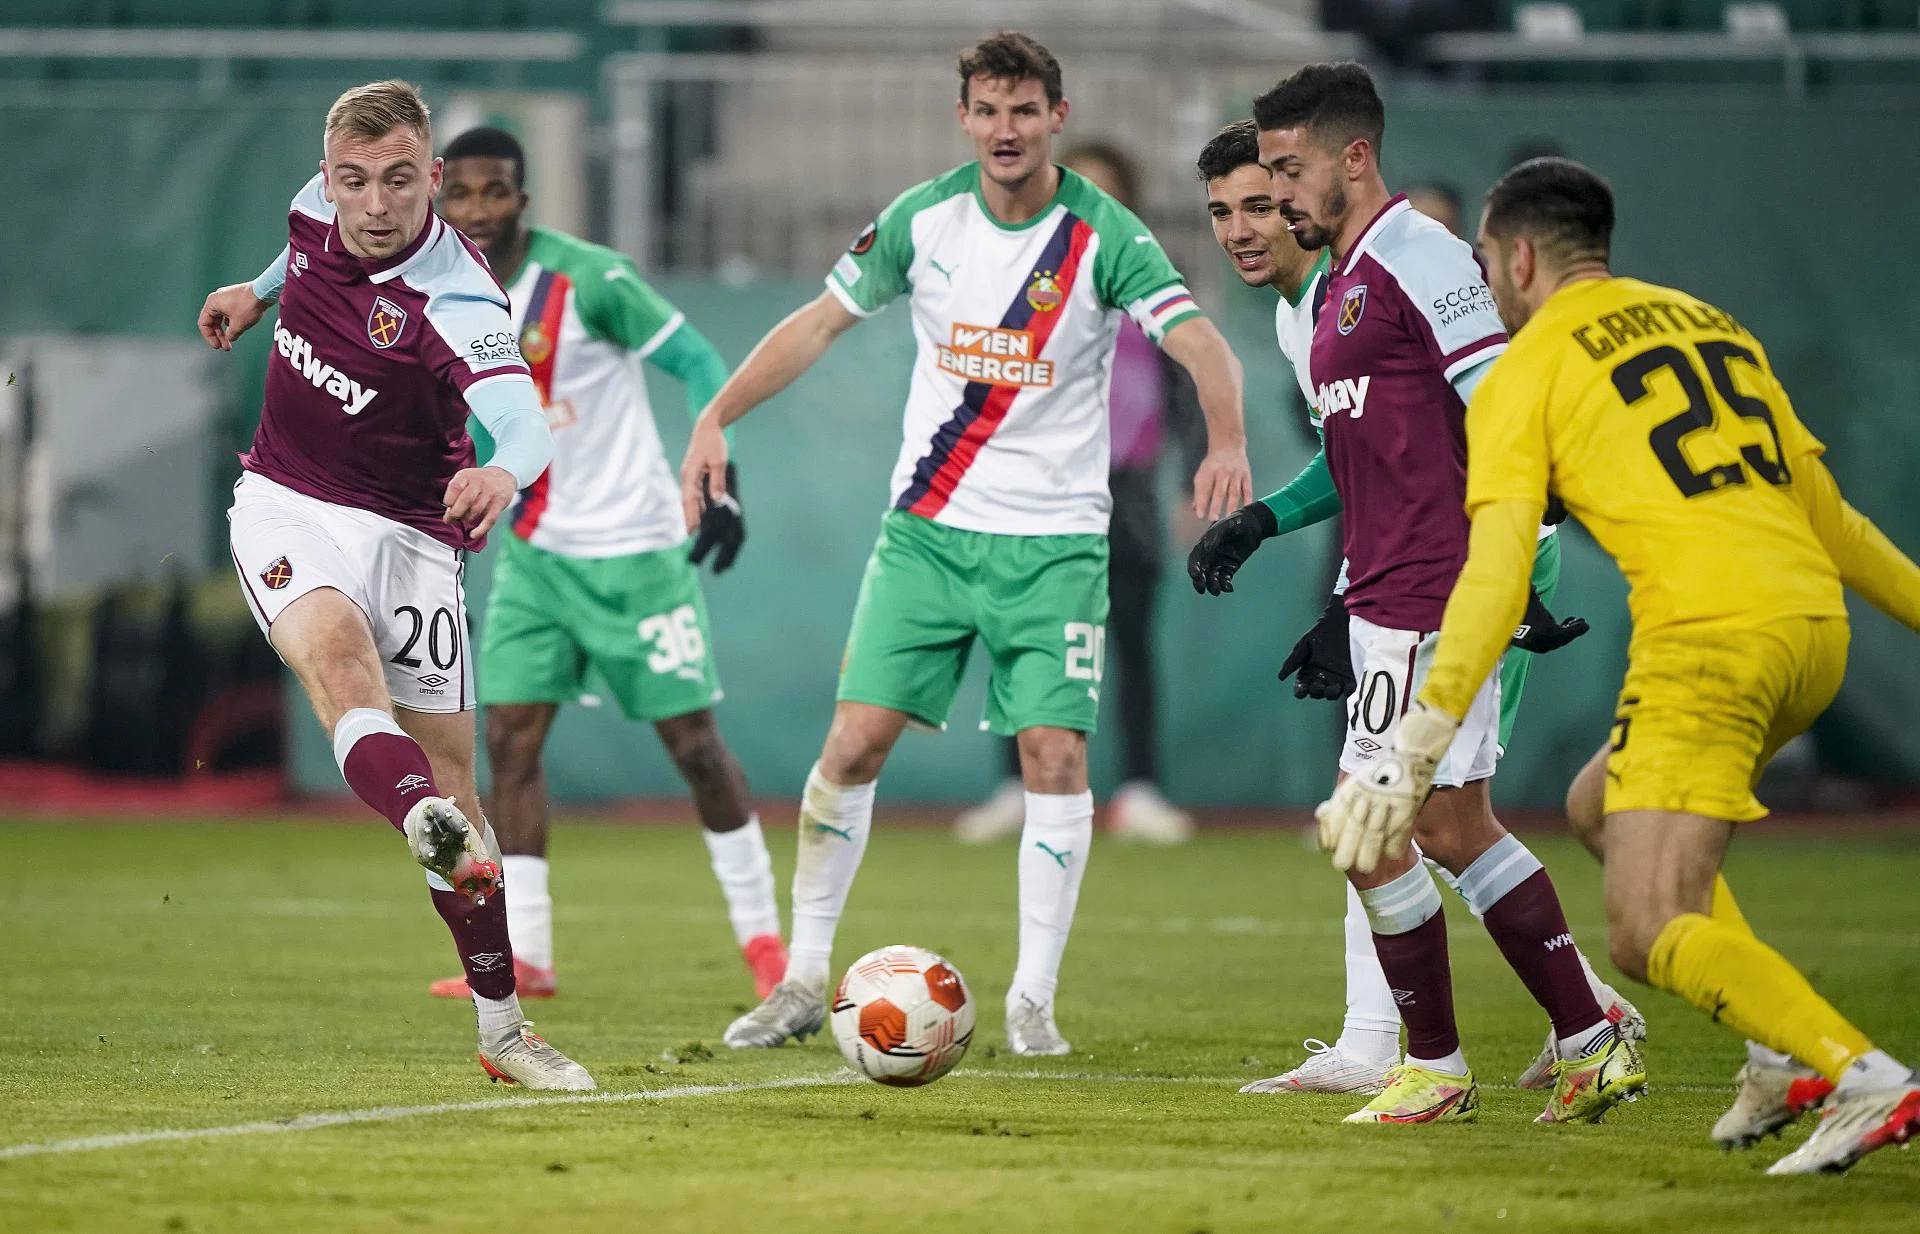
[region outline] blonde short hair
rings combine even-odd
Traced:
[[[381,137],[403,125],[414,129],[431,145],[430,111],[417,86],[401,80],[393,79],[356,86],[341,94],[328,110],[323,137],[328,141],[337,134],[372,139]]]

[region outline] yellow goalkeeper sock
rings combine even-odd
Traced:
[[[1749,935],[1753,933],[1722,874],[1715,874],[1710,913],[1712,919]]]
[[[1787,960],[1748,931],[1715,918],[1689,912],[1672,919],[1657,938],[1647,959],[1650,984],[1676,995],[1749,1038],[1802,1061],[1835,1082],[1855,1059],[1873,1049],[1872,1043],[1823,999]]]

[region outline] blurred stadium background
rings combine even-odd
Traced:
[[[1563,151],[1611,176],[1622,202],[1617,269],[1685,287],[1723,306],[1759,333],[1852,498],[1909,550],[1919,550],[1920,367],[1914,202],[1920,199],[1920,0],[1186,0],[745,0],[7,0],[0,4],[0,358],[0,796],[11,810],[245,806],[342,792],[326,743],[249,620],[226,558],[223,509],[257,413],[268,342],[262,331],[222,358],[197,341],[192,321],[208,289],[255,273],[283,242],[285,202],[316,165],[323,108],[347,84],[399,74],[426,87],[440,141],[482,120],[513,128],[529,145],[533,218],[622,248],[735,363],[769,325],[813,293],[834,256],[899,189],[969,157],[952,115],[954,51],[994,26],[1027,28],[1060,55],[1073,110],[1065,141],[1111,140],[1144,169],[1143,210],[1245,362],[1256,486],[1269,492],[1307,458],[1310,435],[1271,336],[1271,298],[1241,289],[1212,245],[1191,160],[1213,129],[1300,62],[1357,55],[1376,67],[1388,95],[1388,180],[1451,182],[1470,204],[1522,152]],[[894,455],[911,348],[904,312],[857,330],[793,390],[742,427],[736,443],[752,537],[737,569],[709,582],[729,738],[763,797],[796,794],[823,734],[847,621]],[[1333,543],[1328,527],[1269,546],[1231,599],[1201,601],[1186,587],[1171,526],[1160,630],[1166,791],[1181,804],[1250,807],[1310,805],[1324,791],[1337,719],[1276,685],[1271,672],[1319,608]],[[1778,803],[1835,810],[1904,804],[1920,778],[1911,636],[1858,607],[1852,670],[1840,702],[1778,771]],[[1575,530],[1558,609],[1590,618],[1595,635],[1539,665],[1498,791],[1508,803],[1554,807],[1571,772],[1605,735],[1626,646],[1624,589],[1613,567]],[[604,707],[566,711],[548,756],[556,796],[573,801],[679,795],[682,787],[651,736]],[[983,692],[978,671],[947,736],[905,741],[885,776],[890,801],[967,801],[992,787],[998,760],[973,725]],[[686,432],[679,391],[659,391],[655,407],[675,458]],[[1113,741],[1096,741],[1096,789],[1112,784]]]

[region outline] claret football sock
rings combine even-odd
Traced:
[[[506,887],[478,907],[466,896],[457,892],[430,888],[432,902],[452,933],[470,987],[476,998],[504,999],[514,995],[513,949],[509,937]]]
[[[772,866],[758,816],[754,815],[742,826],[723,832],[702,829],[713,871],[726,899],[730,921],[738,943],[742,945],[757,937],[779,934],[779,920]]]
[[[509,933],[514,953],[521,962],[534,968],[551,971],[554,967],[554,949],[552,929],[552,902],[549,891],[549,865],[546,857],[521,854],[508,854],[501,858],[505,880],[512,893],[506,908]]]
[[[1587,966],[1576,948],[1551,879],[1540,862],[1517,837],[1508,834],[1499,839],[1458,875],[1457,888],[1479,917],[1512,968],[1553,1021],[1557,1037],[1563,1042],[1582,1037],[1606,1019],[1587,974]]]
[[[1648,982],[1682,998],[1718,1021],[1767,1047],[1791,1055],[1838,1085],[1857,1061],[1875,1051],[1871,1042],[1819,995],[1789,961],[1745,929],[1696,913],[1687,913],[1668,921],[1651,948],[1647,960]]]
[[[786,979],[823,991],[829,982],[832,945],[837,925],[869,838],[875,795],[875,783],[840,787],[825,779],[817,762],[809,773],[801,805],[798,855],[792,889],[793,928]]]
[[[1074,794],[1025,793],[1025,815],[1017,863],[1020,914],[1018,959],[1009,995],[1010,1004],[1023,995],[1042,1007],[1052,1004],[1063,954],[1072,926],[1093,834],[1093,799],[1090,791]]]
[[[334,754],[343,776],[356,795],[404,834],[406,813],[423,797],[439,796],[427,755],[387,712],[372,708],[356,708],[345,713],[335,725],[333,736]]]
[[[1399,1058],[1401,1019],[1375,949],[1372,929],[1358,892],[1348,883],[1345,921],[1346,1009],[1342,1032],[1335,1046],[1347,1054],[1373,1062],[1393,1062]]]
[[[1407,1031],[1407,1054],[1411,1060],[1450,1061],[1461,1048],[1454,1016],[1446,927],[1437,885],[1423,863],[1416,862],[1407,872],[1382,886],[1358,891],[1372,929],[1375,950]]]

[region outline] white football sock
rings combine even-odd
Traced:
[[[1049,1005],[1053,1000],[1063,953],[1070,933],[1092,837],[1093,799],[1090,790],[1075,794],[1025,794],[1026,811],[1017,864],[1020,908],[1018,961],[1008,996],[1010,1005],[1023,995],[1039,1005]]]
[[[793,929],[785,978],[824,992],[829,979],[832,945],[838,922],[869,838],[876,783],[841,787],[825,780],[817,762],[809,772],[800,811],[798,853],[792,892]]]
[[[779,934],[779,920],[772,867],[758,816],[754,814],[743,826],[724,832],[703,829],[713,871],[726,899],[730,921],[738,943],[743,945],[752,938]]]
[[[1911,1070],[1882,1050],[1874,1049],[1856,1059],[1843,1074],[1834,1087],[1839,1094],[1887,1089],[1905,1086],[1915,1081],[1915,1075]]]
[[[1746,1044],[1749,1060],[1759,1067],[1788,1068],[1802,1066],[1792,1056],[1772,1049],[1750,1039]]]
[[[1556,1039],[1556,1051],[1559,1058],[1569,1060],[1585,1057],[1610,1042],[1618,1034],[1615,1025],[1609,1020],[1604,1019],[1589,1028],[1571,1036]]]
[[[553,969],[552,904],[548,888],[548,859],[539,856],[510,854],[502,857],[503,872],[509,892],[506,901],[509,935],[515,958],[526,965],[545,970]]]
[[[1410,1053],[1406,1056],[1406,1063],[1455,1076],[1467,1074],[1468,1070],[1462,1051],[1456,1050],[1444,1058],[1431,1060],[1418,1058]]]
[[[494,1044],[512,1036],[518,1029],[524,1018],[516,995],[512,994],[501,1000],[488,999],[476,993],[472,996],[477,1012],[479,1040],[483,1047]]]
[[[1345,917],[1346,1010],[1343,1031],[1335,1046],[1348,1054],[1382,1063],[1398,1061],[1401,1024],[1390,987],[1376,955],[1371,926],[1357,890],[1347,884],[1347,911]]]
[[[1591,990],[1602,1011],[1606,1012],[1621,1000],[1619,992],[1598,975],[1583,951],[1575,949]]]

